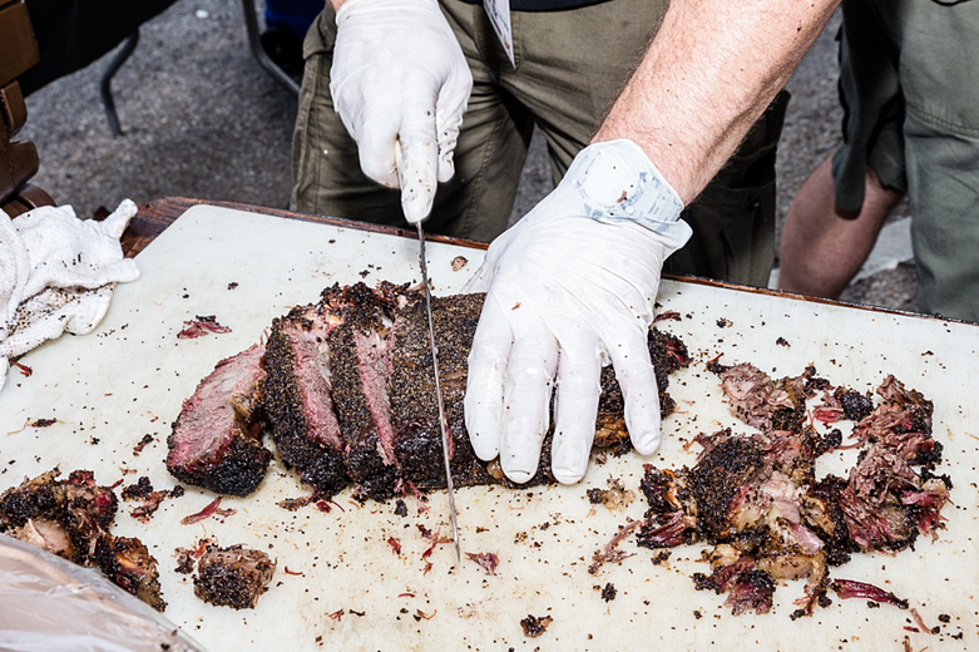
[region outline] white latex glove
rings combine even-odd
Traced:
[[[0,390],[4,384],[9,358],[24,354],[47,340],[59,337],[62,333],[85,334],[94,329],[107,311],[115,283],[135,280],[140,275],[135,262],[124,258],[119,239],[138,208],[131,200],[124,200],[116,210],[102,222],[79,220],[70,206],[37,208],[13,220],[0,210]]]
[[[427,218],[431,211],[437,182],[447,182],[454,174],[453,156],[463,116],[472,86],[472,76],[460,46],[435,0],[347,0],[336,13],[337,30],[330,87],[335,107],[348,131],[358,145],[361,166],[366,175],[391,189],[401,186],[403,210],[408,221],[414,224]],[[401,170],[395,154],[400,146]]]
[[[499,456],[503,472],[514,482],[526,482],[536,474],[543,438],[548,429],[551,392],[556,387],[555,431],[552,449],[552,472],[561,483],[576,483],[585,474],[595,431],[602,365],[611,362],[624,395],[626,422],[633,445],[641,455],[654,453],[660,442],[659,396],[647,344],[663,261],[690,238],[691,228],[679,217],[683,203],[636,144],[626,139],[592,145],[580,152],[555,190],[490,246],[485,261],[465,290],[487,294],[470,354],[465,409],[466,425],[476,454],[485,461]]]

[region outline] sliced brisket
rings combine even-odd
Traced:
[[[266,419],[283,461],[321,494],[332,496],[353,480],[355,497],[383,500],[408,489],[432,490],[445,488],[441,440],[430,341],[422,293],[383,282],[375,289],[359,284],[326,288],[318,303],[299,307],[273,322],[263,357],[258,346],[220,364],[187,402],[170,439],[169,469],[180,479],[224,493],[243,495],[256,487],[265,471],[269,455],[257,442],[258,417]],[[450,446],[448,451],[454,480],[460,486],[501,482],[509,485],[496,462],[484,463],[475,458],[465,427],[463,400],[466,387],[468,357],[484,298],[480,293],[434,298],[433,311]],[[602,392],[596,426],[596,447],[620,453],[630,448],[623,412],[623,400],[613,369],[605,368],[601,377]],[[657,375],[663,416],[673,412],[674,404],[666,393],[668,374],[687,363],[687,350],[678,339],[651,329],[649,344]],[[539,473],[528,485],[553,482],[550,472],[550,435],[544,440]],[[252,483],[241,482],[242,475],[254,478]]]
[[[347,472],[355,484],[355,496],[383,500],[393,496],[399,475],[398,463],[395,455],[388,382],[392,372],[390,335],[394,312],[398,302],[405,300],[403,293],[374,291],[361,282],[348,288],[333,287],[330,291],[332,304],[341,311],[342,324],[329,334],[329,343],[333,401],[344,442],[343,455]]]
[[[263,406],[270,422],[273,439],[284,462],[300,474],[302,481],[329,495],[337,493],[347,485],[349,479],[343,460],[343,443],[331,393],[331,363],[328,343],[329,335],[341,323],[340,308],[332,302],[337,298],[327,289],[319,303],[293,309],[285,317],[274,319],[262,365],[267,375],[263,385]]]
[[[259,364],[266,347],[255,345],[237,355],[219,362],[212,373],[200,383],[192,396],[185,401],[168,439],[169,452],[166,463],[171,474],[182,481],[220,493],[244,496],[254,491],[265,476],[272,454],[260,441],[264,415],[258,405],[260,385],[265,373]]]

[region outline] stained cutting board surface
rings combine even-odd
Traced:
[[[675,376],[670,389],[680,409],[665,422],[661,452],[648,460],[632,454],[593,465],[583,484],[518,492],[495,488],[462,488],[457,497],[465,553],[495,552],[501,561],[494,577],[469,560],[454,570],[452,546],[437,546],[428,573],[422,555],[429,545],[418,526],[448,532],[445,495],[434,494],[424,512],[408,497],[408,516],[397,516],[394,502],[358,504],[342,492],[327,512],[310,507],[287,512],[277,502],[309,493],[277,459],[259,490],[248,498],[221,501],[234,515],[184,526],[179,519],[203,509],[215,496],[190,487],[183,498],[167,500],[147,525],[134,520],[123,502],[114,532],[143,539],[160,562],[168,615],[211,651],[344,649],[359,650],[623,650],[627,649],[904,650],[962,650],[979,648],[979,621],[974,597],[979,584],[977,411],[973,386],[979,364],[979,328],[964,324],[825,304],[691,283],[664,282],[659,299],[662,311],[676,311],[681,319],[660,324],[686,341],[695,363]],[[799,581],[779,585],[772,614],[733,616],[714,593],[694,591],[691,574],[707,570],[697,546],[676,549],[660,566],[630,538],[621,547],[633,556],[590,575],[591,558],[629,518],[640,518],[644,511],[638,485],[644,461],[667,467],[693,463],[697,446],[685,447],[695,435],[729,426],[747,430],[731,417],[704,362],[721,353],[725,363],[749,361],[775,376],[799,374],[811,362],[830,381],[870,391],[890,372],[935,402],[935,436],[946,445],[945,471],[955,482],[944,531],[895,556],[862,555],[832,575],[874,583],[908,599],[937,634],[914,633],[910,612],[857,600],[837,601],[808,618],[789,620],[803,587]],[[30,377],[12,376],[0,397],[0,488],[55,467],[93,469],[100,484],[130,483],[146,474],[157,489],[175,486],[164,467],[166,438],[182,402],[217,362],[259,341],[272,320],[295,305],[316,301],[320,289],[336,282],[418,281],[417,240],[205,206],[187,211],[137,258],[142,279],[118,287],[106,319],[95,333],[51,342],[20,360],[35,372]],[[191,546],[207,535],[224,545],[240,543],[267,551],[279,564],[271,586],[253,612],[208,606],[195,598],[189,577],[175,573],[174,548]],[[482,251],[434,243],[427,248],[435,294],[457,292],[482,261]],[[635,499],[616,511],[589,503],[586,490],[605,487],[610,479],[620,479]],[[178,341],[184,319],[211,314],[232,333]],[[526,638],[519,621],[530,614],[554,619],[540,638]],[[24,425],[46,417],[58,420],[44,429]],[[137,453],[134,446],[148,433],[154,441]],[[615,587],[615,599],[603,600],[602,588]]]

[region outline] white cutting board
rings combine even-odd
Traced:
[[[979,365],[979,327],[689,283],[664,282],[659,303],[684,317],[661,325],[684,338],[696,363],[674,377],[671,388],[680,412],[665,422],[661,454],[646,460],[633,454],[592,468],[584,484],[517,492],[496,488],[464,488],[457,493],[464,552],[497,552],[501,563],[493,577],[468,560],[452,571],[452,546],[437,547],[429,574],[421,555],[428,546],[416,525],[448,532],[445,495],[433,495],[427,512],[419,514],[411,498],[408,517],[394,515],[394,503],[358,505],[343,493],[329,514],[310,507],[289,513],[277,501],[309,493],[276,460],[258,492],[245,499],[224,499],[221,507],[237,509],[234,516],[183,527],[179,519],[202,509],[215,496],[189,487],[185,497],[167,501],[146,526],[129,517],[125,502],[113,531],[142,539],[161,563],[167,615],[213,652],[256,650],[625,650],[630,649],[903,650],[906,636],[912,649],[979,649],[979,624],[974,597],[979,586],[977,436],[979,432],[974,386]],[[591,575],[586,571],[593,553],[615,534],[617,525],[644,513],[638,482],[644,461],[667,467],[694,463],[683,444],[700,432],[738,425],[729,415],[705,362],[721,352],[726,363],[750,361],[774,376],[800,373],[809,362],[833,382],[870,390],[891,372],[935,401],[935,436],[946,445],[946,471],[955,481],[946,530],[898,556],[862,555],[832,575],[874,583],[910,600],[931,627],[942,613],[951,618],[938,635],[908,632],[910,613],[885,605],[873,610],[862,600],[839,601],[797,622],[788,619],[803,588],[797,581],[779,586],[771,614],[732,616],[719,595],[695,591],[689,575],[705,569],[698,546],[676,549],[666,565],[655,566],[631,536],[621,548],[636,555]],[[174,486],[164,467],[167,435],[183,401],[216,362],[257,342],[272,319],[295,305],[316,301],[320,289],[335,282],[418,281],[416,240],[205,206],[190,209],[137,257],[142,279],[118,287],[106,319],[94,334],[52,341],[20,360],[35,372],[26,378],[13,371],[0,397],[0,489],[59,465],[63,471],[91,468],[103,485],[148,475],[156,489]],[[253,612],[209,606],[195,599],[189,577],[174,573],[173,548],[191,546],[202,536],[215,536],[222,545],[241,543],[267,551],[279,562],[271,587]],[[434,243],[428,247],[430,272],[437,295],[458,290],[482,260],[482,251]],[[636,493],[636,500],[620,511],[589,505],[585,491],[615,477]],[[233,332],[190,340],[175,339],[184,319],[210,314]],[[554,618],[540,638],[526,638],[518,622],[529,614]],[[55,417],[59,421],[46,429],[23,428],[27,421]],[[132,449],[147,432],[156,439],[137,456]],[[599,590],[612,582],[617,598],[605,603]],[[469,262],[453,272],[451,260],[460,254]],[[393,536],[403,546],[399,557],[386,541]]]

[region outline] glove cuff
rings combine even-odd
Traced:
[[[684,206],[679,196],[637,144],[626,138],[589,145],[578,153],[560,184],[570,184],[570,189],[581,199],[584,215],[603,223],[635,223],[663,237],[673,251],[684,245],[692,234],[691,228],[680,216]]]

